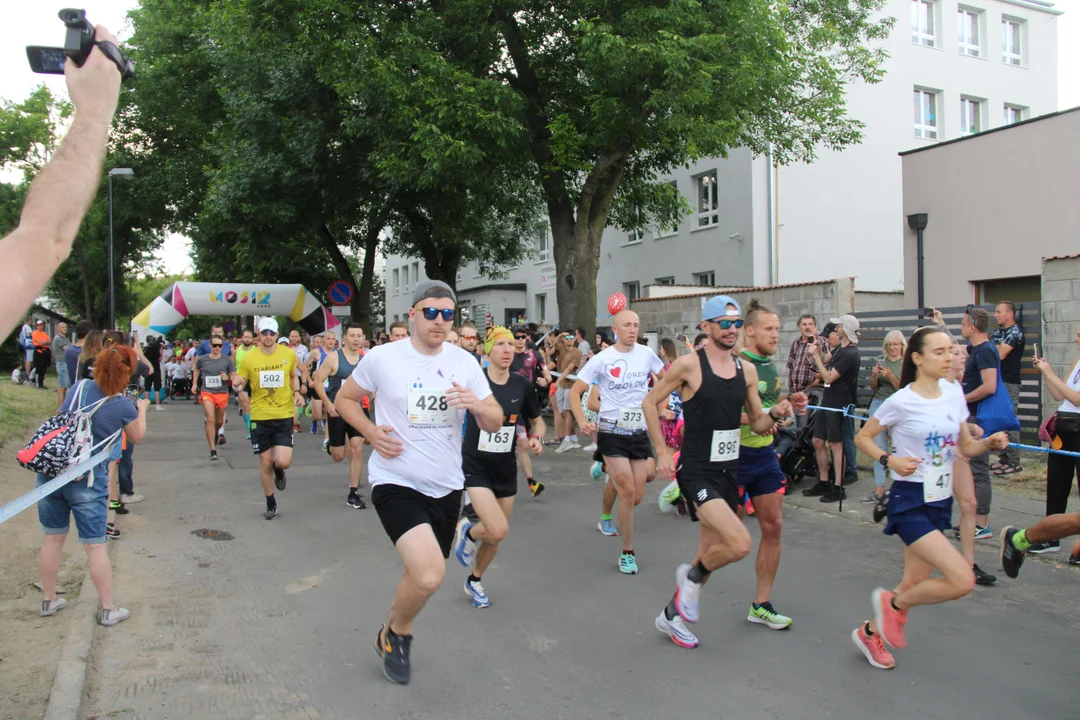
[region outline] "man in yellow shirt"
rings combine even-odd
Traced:
[[[294,408],[302,405],[304,401],[299,389],[296,353],[288,347],[277,343],[279,329],[277,321],[271,317],[265,317],[258,323],[259,339],[258,349],[245,353],[233,385],[238,391],[247,385],[250,398],[251,440],[254,452],[260,459],[260,480],[266,499],[265,519],[272,520],[277,516],[277,505],[273,489],[284,490],[286,485],[285,470],[290,467],[292,459]]]

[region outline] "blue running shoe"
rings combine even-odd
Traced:
[[[606,480],[606,473],[603,472],[603,463],[600,461],[595,461],[590,468],[590,478],[594,481]]]
[[[598,524],[598,529],[603,535],[610,536],[618,536],[618,531],[612,519],[602,519]]]
[[[471,568],[475,555],[477,544],[474,540],[470,540],[467,535],[468,530],[473,527],[473,523],[469,522],[467,518],[461,518],[458,523],[457,530],[457,538],[455,554],[460,564],[465,567]]]
[[[633,575],[638,573],[638,568],[636,562],[636,557],[634,554],[626,553],[622,553],[619,560],[619,569],[621,573]]]
[[[477,608],[483,608],[490,607],[491,603],[480,581],[471,581],[467,578],[464,585],[464,590],[472,599],[473,606]]]

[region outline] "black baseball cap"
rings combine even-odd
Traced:
[[[436,280],[429,280],[418,284],[414,291],[412,301],[412,307],[426,299],[437,298],[448,298],[454,301],[456,306],[456,296],[452,288],[444,282]]]
[[[839,327],[836,323],[830,322],[822,328],[821,336],[826,337],[834,331]]]

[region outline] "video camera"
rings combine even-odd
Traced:
[[[114,44],[108,41],[95,41],[95,27],[86,19],[85,10],[77,9],[64,9],[57,13],[67,28],[65,43],[63,48],[32,46],[25,47],[32,72],[46,74],[64,74],[65,59],[70,57],[77,66],[82,67],[87,57],[95,46],[117,65],[124,80],[134,76],[134,63]]]

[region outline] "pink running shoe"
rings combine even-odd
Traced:
[[[906,611],[898,610],[893,607],[892,602],[895,597],[895,593],[887,591],[882,588],[876,588],[872,594],[872,600],[878,632],[887,644],[896,648],[906,648],[906,640],[904,631],[908,615]]]
[[[880,633],[871,636],[866,633],[865,624],[861,624],[851,634],[852,641],[861,651],[872,666],[879,669],[892,669],[896,666],[894,658],[889,652],[882,641]]]

